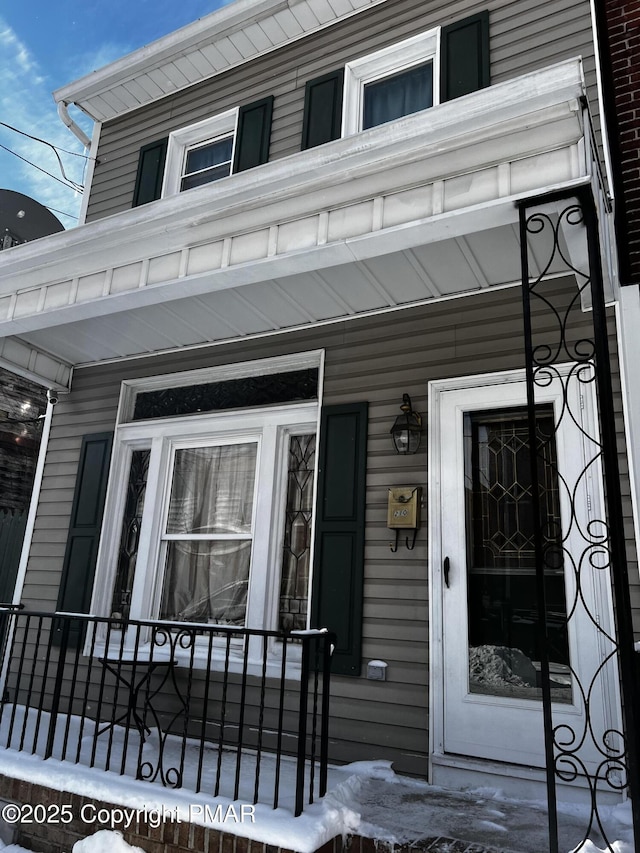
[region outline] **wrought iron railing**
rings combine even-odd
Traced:
[[[292,807],[298,816],[306,803],[326,793],[330,664],[333,636],[325,631],[283,632],[198,624],[116,619],[76,614],[34,612],[0,609],[2,636],[2,707],[0,717],[0,746],[76,764],[82,764],[175,788],[183,788],[242,801]]]

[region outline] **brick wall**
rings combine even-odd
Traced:
[[[640,0],[603,0],[609,45],[612,81],[615,99],[616,116],[610,116],[610,135],[614,136],[611,142],[612,155],[619,158],[619,176],[622,184],[623,198],[619,199],[620,189],[618,185],[618,206],[619,220],[616,225],[621,231],[623,238],[619,246],[621,253],[620,262],[624,283],[640,283]],[[605,80],[609,69],[604,68]],[[603,63],[608,61],[603,55]]]
[[[0,799],[12,803],[44,806],[46,815],[59,814],[56,807],[69,806],[74,819],[69,823],[35,823],[17,825],[15,843],[38,853],[70,853],[75,842],[108,827],[84,822],[81,817],[84,806],[90,806],[92,815],[102,808],[112,812],[123,807],[84,796],[54,790],[48,787],[0,775]],[[190,823],[167,820],[156,827],[142,821],[134,822],[129,829],[116,826],[128,844],[140,848],[147,853],[297,853],[287,848],[283,848],[234,835],[223,831]],[[359,838],[347,845],[353,853],[374,853],[374,842],[366,838],[363,843]],[[346,848],[339,836],[324,845],[317,853],[341,853]]]
[[[81,819],[83,807],[88,806],[96,812],[102,809],[112,812],[124,807],[72,793],[58,791],[45,786],[0,775],[0,800],[21,805],[27,804],[44,806],[47,814],[56,814],[58,808],[67,807],[74,819],[66,824],[36,823],[17,825],[15,843],[37,853],[70,853],[74,843],[108,827],[88,824]],[[148,853],[297,853],[290,849],[249,839],[219,830],[190,823],[167,820],[156,827],[139,820],[128,829],[115,826],[127,843]],[[344,838],[338,836],[320,847],[315,853],[417,853],[421,851],[432,853],[501,853],[493,848],[445,837],[422,837],[411,842],[397,843],[376,840],[355,835],[349,835]]]

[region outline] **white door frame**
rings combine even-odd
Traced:
[[[531,793],[544,778],[544,771],[482,759],[447,755],[444,748],[445,716],[443,689],[444,679],[444,620],[443,609],[442,540],[439,508],[441,499],[441,434],[442,394],[445,392],[525,382],[525,371],[518,370],[432,381],[429,385],[428,427],[429,435],[428,468],[429,518],[430,696],[429,712],[430,778],[434,783],[457,784],[456,779],[468,785],[474,772],[491,776],[517,778],[525,782],[522,792]],[[597,420],[594,382],[581,388],[585,420],[589,426],[590,435],[597,435]],[[612,626],[613,622],[610,584],[601,580],[598,587],[600,615],[605,626]],[[609,677],[607,687],[611,694],[611,708],[604,709],[608,723],[618,726],[619,690],[617,679]],[[598,471],[590,491],[595,507],[602,506],[602,486]],[[559,374],[566,374],[571,368],[571,364],[558,368]],[[528,779],[534,787],[525,784]]]

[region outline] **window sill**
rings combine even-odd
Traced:
[[[114,668],[120,663],[127,667],[145,666],[151,663],[164,663],[175,662],[177,670],[190,669],[215,673],[242,675],[245,670],[245,658],[242,640],[231,639],[228,656],[225,636],[215,636],[212,651],[209,655],[209,641],[204,637],[196,638],[194,648],[190,644],[185,648],[180,648],[180,632],[171,633],[167,646],[151,646],[149,642],[140,643],[137,647],[122,641],[120,634],[113,631],[108,646],[102,641],[96,641],[92,649],[87,649],[85,653],[101,661],[107,661]],[[264,661],[260,647],[254,651],[251,647],[254,643],[259,647],[261,637],[250,637],[249,653],[246,660],[246,673],[252,677],[281,678],[283,674],[282,645],[273,641]],[[284,669],[284,678],[299,681],[301,676],[301,646],[288,647]]]

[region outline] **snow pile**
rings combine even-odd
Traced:
[[[78,841],[73,845],[72,853],[145,853],[141,848],[129,845],[124,839],[121,833],[116,831],[101,830],[93,835]],[[3,853],[32,853],[15,844],[5,845],[0,841],[0,850]]]
[[[94,834],[75,843],[72,849],[73,853],[129,853],[134,850],[137,853],[144,853],[141,848],[132,846],[127,843],[119,831],[100,830]]]
[[[514,685],[521,687],[536,686],[536,671],[530,660],[519,649],[500,646],[484,645],[477,647],[472,647],[469,651],[469,666],[470,678],[474,683],[492,686]]]

